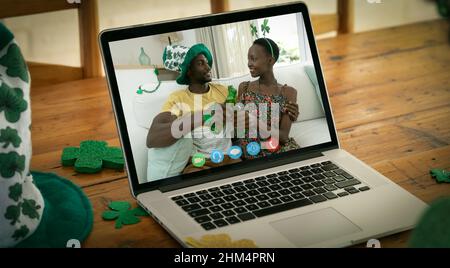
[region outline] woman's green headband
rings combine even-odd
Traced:
[[[269,45],[272,57],[275,59],[274,52],[273,53],[273,48],[270,42],[267,38],[264,38],[265,41],[266,39],[266,41]]]

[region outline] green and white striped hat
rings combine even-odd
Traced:
[[[207,58],[209,67],[212,67],[213,61],[211,53],[207,47],[203,43],[199,43],[189,48],[184,46],[178,45],[170,45],[165,48],[163,55],[163,60],[165,68],[169,70],[175,71],[180,73],[176,80],[178,84],[186,85],[189,84],[188,78],[186,76],[187,72],[189,68],[190,64],[194,58],[200,54],[202,54]]]
[[[93,217],[91,204],[80,188],[69,181],[61,178],[54,174],[35,172],[30,172],[30,163],[32,155],[31,133],[30,76],[26,63],[12,33],[0,22],[0,247],[66,247],[68,241],[74,239],[82,242],[92,229]]]

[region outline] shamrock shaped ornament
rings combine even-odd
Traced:
[[[84,141],[80,143],[80,147],[70,147],[64,148],[61,159],[63,166],[74,166],[76,171],[82,173],[94,173],[99,172],[102,168],[123,169],[124,165],[124,161],[121,149],[117,147],[108,147],[106,142],[102,141]]]
[[[139,206],[135,208],[130,210],[131,205],[127,202],[123,201],[114,201],[109,204],[110,210],[103,212],[102,217],[105,220],[116,220],[115,224],[115,228],[118,229],[122,228],[123,225],[129,225],[138,223],[141,220],[136,216],[148,216],[149,214],[143,209]]]
[[[440,183],[445,182],[450,183],[450,172],[442,169],[431,169],[430,172],[431,176],[436,179],[437,182]]]

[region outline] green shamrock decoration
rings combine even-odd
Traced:
[[[3,110],[5,113],[6,120],[12,123],[17,122],[20,118],[20,114],[26,110],[28,105],[26,101],[23,98],[23,93],[22,89],[18,88],[10,88],[7,84],[3,82],[0,87],[0,114]]]
[[[104,211],[101,217],[105,220],[116,220],[115,224],[115,228],[118,229],[122,228],[123,225],[129,225],[138,223],[141,220],[136,216],[148,216],[149,214],[143,209],[139,206],[135,208],[130,210],[131,205],[127,202],[123,201],[114,201],[109,203],[109,207],[111,210]]]
[[[450,183],[450,171],[446,171],[442,169],[431,169],[430,172],[431,176],[436,179],[436,180],[438,183],[442,183],[445,182]]]
[[[21,228],[15,231],[12,237],[13,238],[16,240],[20,240],[18,239],[23,238],[27,236],[29,232],[29,230],[27,226],[26,225],[22,225]]]
[[[259,36],[257,28],[252,22],[250,25],[251,35],[256,38],[259,38]]]
[[[17,77],[24,81],[25,82],[29,82],[29,78],[27,66],[19,47],[17,44],[14,44],[10,45],[6,54],[1,58],[0,59],[0,65],[7,67],[7,72],[6,70],[7,75],[11,76],[12,77]]]
[[[4,143],[3,147],[4,149],[8,147],[11,143],[15,148],[18,148],[20,146],[21,140],[20,136],[18,135],[18,131],[9,127],[8,127],[5,129],[0,130],[0,143]]]
[[[19,183],[17,183],[9,187],[9,198],[17,202],[19,201],[19,199],[22,195],[22,185]]]
[[[264,37],[267,35],[265,34],[270,32],[270,27],[268,25],[269,20],[268,19],[264,19],[263,24],[261,26],[261,32],[262,32]]]
[[[82,173],[94,173],[99,172],[103,168],[108,168],[120,170],[124,168],[124,160],[121,149],[117,147],[108,147],[106,142],[102,141],[94,141],[88,140],[80,143],[80,147],[70,147],[64,148],[61,159],[63,166],[74,166],[76,171]]]
[[[20,172],[24,171],[25,165],[25,157],[26,156],[17,154],[17,152],[11,152],[7,153],[0,153],[0,175],[5,178],[9,178],[13,177],[16,171],[20,173]]]
[[[22,211],[22,213],[32,219],[39,219],[39,214],[37,211],[42,207],[39,205],[37,205],[35,200],[29,199],[24,199],[24,201],[21,205]]]

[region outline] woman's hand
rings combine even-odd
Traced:
[[[290,101],[285,105],[285,112],[288,114],[291,121],[294,122],[298,119],[299,112],[299,108],[297,103],[294,103]]]

